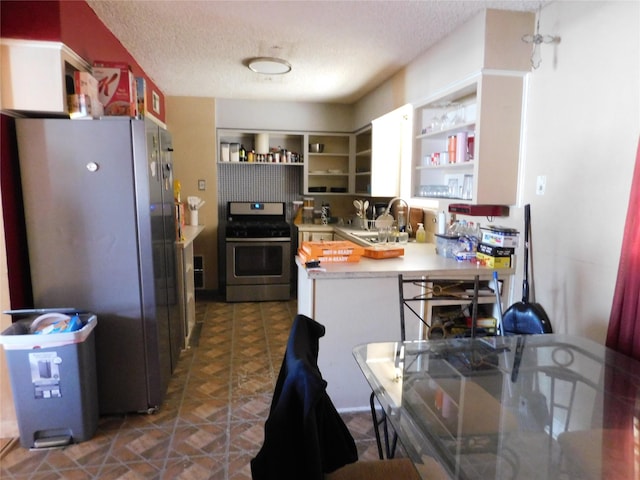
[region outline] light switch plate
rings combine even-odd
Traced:
[[[203,179],[199,179],[198,182],[198,190],[203,191],[207,190],[206,189],[206,181]]]
[[[547,180],[546,175],[539,175],[538,177],[537,175],[536,188],[536,194],[539,195],[544,195],[546,190],[546,184]]]

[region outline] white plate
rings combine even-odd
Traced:
[[[375,226],[377,229],[384,228],[389,228],[393,225],[394,219],[390,214],[386,213],[385,213],[381,215],[375,220]]]
[[[344,172],[343,171],[338,169],[330,169],[329,168],[328,173],[336,174],[340,174]]]

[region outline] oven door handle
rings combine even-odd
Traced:
[[[226,238],[226,243],[233,242],[246,242],[244,243],[253,242],[290,242],[292,238],[286,237],[268,237],[252,238],[245,237],[241,238]]]

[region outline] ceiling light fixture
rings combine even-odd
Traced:
[[[247,65],[249,69],[256,73],[267,75],[278,75],[285,74],[291,71],[291,65],[285,60],[273,57],[256,57],[249,59]]]

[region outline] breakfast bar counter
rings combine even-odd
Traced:
[[[460,262],[437,255],[435,249],[435,244],[410,242],[402,245],[396,244],[404,249],[405,254],[399,257],[380,259],[374,259],[363,257],[356,263],[340,263],[322,264],[320,269],[310,269],[305,272],[310,279],[368,278],[393,277],[397,279],[398,274],[414,276],[448,276],[470,278],[476,275],[491,277],[493,269],[485,268],[468,261]],[[506,275],[513,273],[513,269],[499,269],[498,271]]]
[[[460,262],[436,255],[434,244],[412,242],[402,245],[406,251],[402,257],[382,259],[361,258],[357,263],[321,263],[320,268],[307,269],[301,258],[295,257],[298,268],[298,313],[307,315],[326,327],[326,334],[320,341],[318,365],[328,385],[327,390],[337,408],[343,411],[367,409],[371,390],[359,370],[352,356],[352,349],[359,344],[400,339],[400,304],[398,276],[402,274],[406,278],[431,278],[473,281],[476,276],[481,280],[491,280],[495,269],[479,266],[470,262]],[[503,283],[503,298],[508,298],[515,268],[496,270]],[[423,339],[421,323],[417,319],[407,325],[407,339]]]

